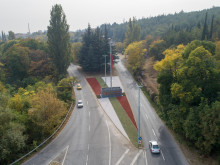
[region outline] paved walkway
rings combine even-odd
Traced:
[[[97,100],[100,102],[100,103],[102,107],[106,113],[115,125],[124,136],[129,140],[129,138],[122,125],[112,105],[109,99],[110,98],[101,98]],[[122,91],[123,93],[124,91],[124,90],[122,86],[121,82],[118,76],[113,76],[112,79],[112,87],[121,87]],[[109,88],[110,84],[110,77],[106,77],[106,83],[108,86]],[[102,78],[105,82],[105,77],[103,77]]]
[[[109,99],[110,98],[100,98],[102,99],[98,99],[98,100],[100,103],[102,107],[106,113],[115,125],[124,136],[128,139],[129,139],[129,138],[122,125],[112,105]]]

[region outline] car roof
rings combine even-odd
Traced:
[[[82,102],[82,100],[78,100],[78,102]]]
[[[149,141],[153,144],[151,145],[158,145],[157,141]]]

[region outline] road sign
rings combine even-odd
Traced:
[[[140,137],[137,139],[141,141],[142,139],[142,137]]]
[[[138,144],[141,144],[141,140],[138,140]]]

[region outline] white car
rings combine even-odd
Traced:
[[[83,103],[82,100],[78,100],[77,105],[78,109],[79,108],[83,107]]]
[[[160,149],[158,144],[157,141],[149,141],[149,147],[152,153],[160,153]]]

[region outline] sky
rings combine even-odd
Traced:
[[[46,31],[49,24],[50,16],[50,12],[53,5],[57,4],[61,4],[67,19],[67,22],[70,26],[70,31],[82,30],[87,28],[89,23],[93,29],[94,28],[102,24],[107,23],[122,23],[129,20],[129,18],[135,17],[138,19],[161,15],[164,14],[173,14],[182,10],[185,12],[196,11],[212,8],[213,6],[220,7],[220,0],[0,0],[0,31],[3,31],[7,34],[10,30],[16,33],[28,33],[28,23],[30,28],[31,33],[39,30]]]

